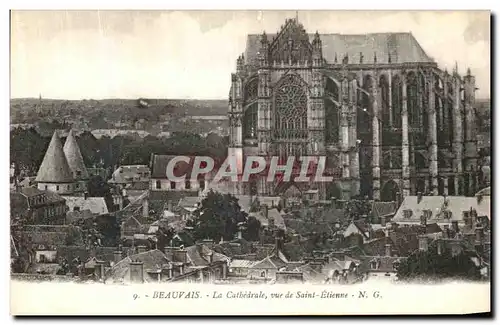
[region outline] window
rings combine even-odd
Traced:
[[[307,95],[299,77],[290,75],[285,77],[278,87],[275,92],[275,135],[277,138],[286,139],[303,138],[307,137]]]
[[[48,186],[46,184],[45,186],[45,190],[48,190]]]
[[[76,172],[76,176],[79,177],[81,177],[82,173],[80,170],[77,170]]]
[[[243,120],[244,121],[243,126],[243,134],[244,138],[249,139],[256,139],[257,137],[257,112],[258,106],[256,102],[249,107],[245,110]]]
[[[186,180],[185,183],[185,189],[191,189],[191,184],[190,180]]]
[[[401,114],[403,100],[402,99],[402,85],[401,78],[397,75],[392,77],[392,112],[391,117],[392,125],[397,128],[400,128],[402,123]]]
[[[205,189],[205,181],[204,180],[200,180],[200,189],[203,190]]]
[[[155,185],[156,189],[161,189],[161,181],[160,180],[156,180],[156,184]]]
[[[412,210],[408,209],[407,209],[403,211],[404,217],[404,218],[408,219],[409,217],[410,219],[413,213]]]
[[[56,191],[59,191],[60,190],[60,186],[58,185],[56,185]]]
[[[340,113],[337,105],[340,101],[339,94],[339,90],[337,85],[334,81],[329,78],[326,83],[325,95],[329,98],[325,102],[325,137],[327,142],[331,142],[335,143],[339,141],[339,122],[340,120],[339,115]]]
[[[176,188],[176,183],[171,181],[170,184],[170,189],[175,190]]]

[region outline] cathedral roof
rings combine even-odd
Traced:
[[[362,64],[374,64],[375,54],[377,63],[389,63],[389,53],[392,63],[431,63],[435,61],[427,55],[418,42],[411,33],[373,33],[369,34],[359,34],[355,35],[339,34],[321,34],[320,38],[322,42],[323,57],[328,63],[332,64],[336,61],[340,64],[347,53],[349,64],[359,64],[361,54],[363,57]],[[246,50],[245,55],[246,64],[255,64],[257,61],[257,54],[260,48],[261,35],[250,34],[247,38]],[[268,38],[271,44],[276,34],[268,34]],[[314,34],[308,34],[310,43],[314,38]]]
[[[36,182],[57,183],[70,183],[74,181],[72,173],[63,150],[63,146],[56,130],[53,135],[43,160],[41,164],[35,180]]]
[[[73,132],[73,130],[70,130],[63,148],[68,164],[73,174],[75,179],[88,179],[88,173],[80,150]]]

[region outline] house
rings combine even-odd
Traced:
[[[194,157],[190,158],[190,162],[179,161],[172,167],[174,176],[179,177],[185,176],[184,181],[174,181],[167,178],[167,167],[172,160],[178,156],[170,155],[157,155],[153,154],[151,158],[151,169],[150,190],[155,191],[182,191],[198,193],[198,191],[203,191],[205,188],[205,181],[202,175],[196,180],[190,180]]]
[[[465,225],[464,212],[475,210],[481,216],[490,217],[490,201],[488,196],[469,197],[461,196],[426,196],[418,195],[416,196],[408,196],[404,198],[403,202],[396,213],[392,221],[402,225],[407,224],[420,224],[422,215],[426,217],[428,223],[436,223],[440,226],[447,224],[451,224],[452,221],[457,221],[460,227]]]
[[[35,224],[64,224],[67,210],[66,199],[59,195],[53,192],[40,190],[32,187],[27,187],[25,188],[20,188],[16,191],[10,193],[11,218],[24,218],[28,223]]]
[[[134,282],[138,283],[169,282],[211,282],[227,278],[227,268],[228,258],[220,254],[214,252],[204,245],[198,244],[183,249],[172,247],[166,247],[165,252],[155,249],[156,250],[145,251],[129,256],[114,264],[112,268],[106,272],[105,279],[105,283],[125,283]]]
[[[276,273],[281,271],[285,271],[289,263],[288,259],[286,257],[283,253],[283,243],[284,245],[283,231],[277,231],[275,235],[275,244],[273,249],[270,254],[263,259],[256,262],[250,267],[248,275],[250,279],[262,281],[267,282],[276,280]]]
[[[88,210],[97,215],[108,214],[109,212],[106,202],[104,197],[90,197],[86,196],[66,196],[64,197],[66,201],[66,205],[70,211],[79,211]]]
[[[385,227],[386,223],[390,221],[397,211],[398,210],[398,206],[397,202],[388,202],[374,201],[372,205],[372,223],[378,223]]]
[[[124,165],[118,167],[113,173],[110,180],[108,182],[117,186],[121,188],[126,188],[127,185],[140,184],[149,184],[151,174],[149,166],[145,165]]]
[[[229,276],[232,277],[247,277],[249,274],[250,270],[256,262],[254,261],[242,259],[233,259],[229,264]]]
[[[397,280],[397,269],[401,262],[406,259],[405,257],[389,256],[371,256],[369,257],[365,257],[360,268],[360,272],[365,273],[365,281],[373,279],[389,281],[390,282]]]
[[[354,235],[358,235],[362,236],[363,240],[364,243],[370,240],[371,238],[371,233],[372,231],[370,226],[368,223],[361,221],[352,221],[343,232],[344,239]]]

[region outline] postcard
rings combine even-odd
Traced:
[[[10,182],[10,298],[12,315],[403,315],[470,314],[491,313],[491,180],[490,35],[491,13],[487,11],[324,11],[12,10],[11,15]]]

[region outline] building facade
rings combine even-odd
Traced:
[[[242,185],[236,190],[242,194],[294,196],[317,190],[320,198],[337,198],[348,199],[355,196],[369,197],[376,200],[393,201],[400,196],[414,195],[418,192],[434,195],[474,195],[478,185],[478,160],[475,102],[475,77],[468,73],[461,77],[455,68],[451,73],[441,70],[433,59],[428,56],[411,33],[384,33],[357,35],[323,34],[308,34],[298,19],[288,19],[276,34],[248,35],[246,50],[237,60],[236,72],[232,74],[229,98],[230,147],[228,154],[242,160],[249,155],[272,156],[327,156],[325,173],[334,177],[333,183],[295,183],[269,182],[263,177]]]

